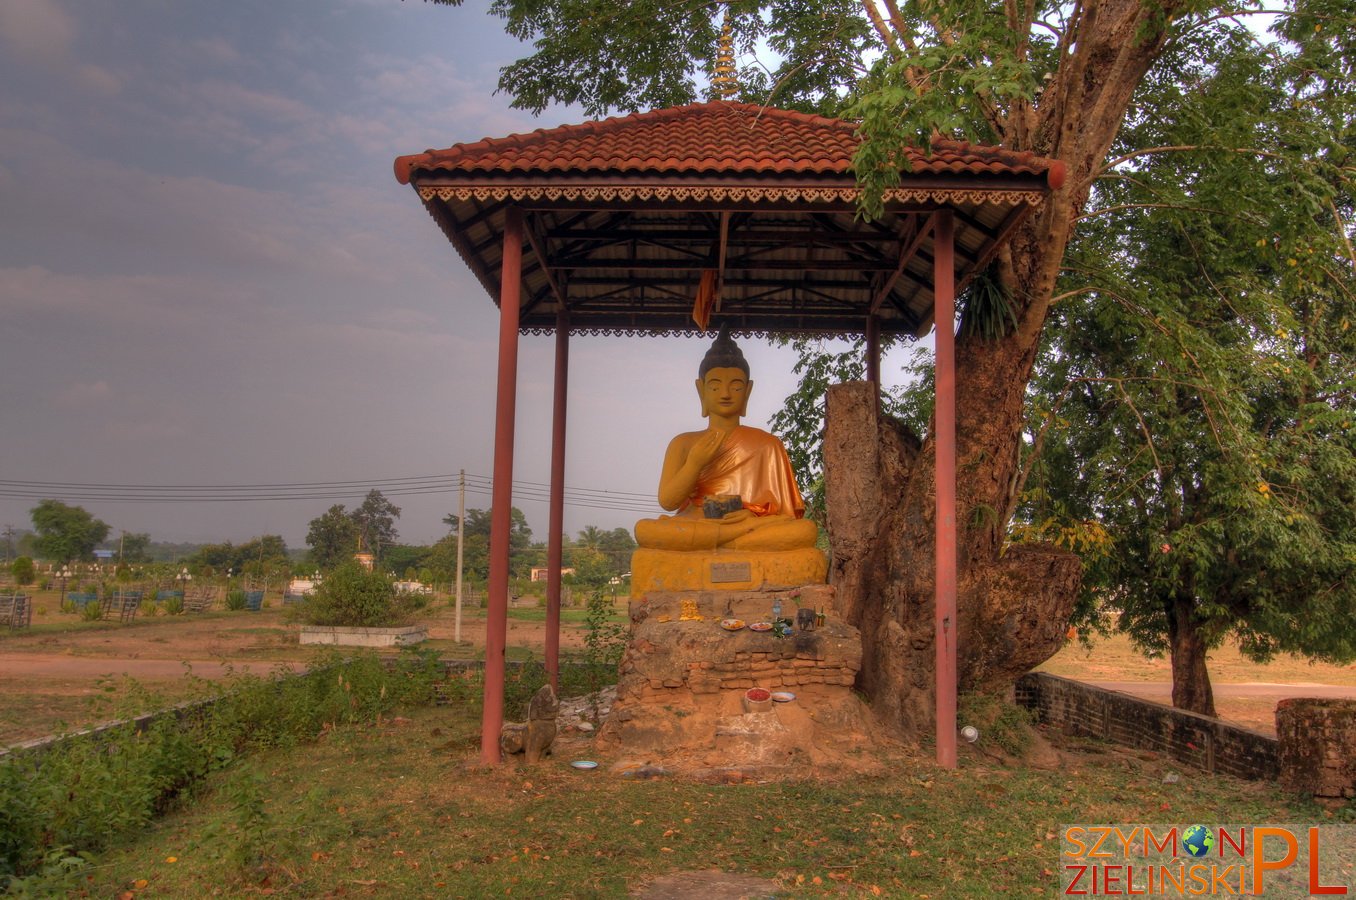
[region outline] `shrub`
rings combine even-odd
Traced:
[[[35,580],[36,572],[34,564],[31,558],[24,556],[16,558],[11,567],[11,572],[17,585],[21,587],[29,585]]]
[[[102,610],[100,604],[97,599],[86,603],[80,610],[81,620],[88,622],[97,621],[101,619],[102,615]]]
[[[23,877],[36,873],[51,874],[55,862],[66,862],[76,872],[117,834],[143,825],[210,772],[230,766],[243,755],[258,748],[293,745],[312,738],[329,725],[369,721],[398,706],[430,703],[442,672],[435,652],[405,651],[391,669],[373,654],[340,661],[336,654],[321,660],[309,673],[273,679],[237,675],[226,695],[208,705],[157,718],[140,734],[131,720],[99,734],[69,737],[48,750],[12,753],[0,760],[0,893],[24,889]]]
[[[244,610],[247,604],[247,600],[245,592],[239,589],[230,591],[226,594],[225,601],[225,606],[227,610],[236,611]]]
[[[368,570],[354,560],[340,566],[330,573],[305,602],[294,608],[296,617],[306,624],[323,626],[376,627],[408,624],[414,608],[407,594],[397,594],[391,581],[383,574]]]
[[[184,609],[184,600],[182,596],[177,594],[173,594],[165,599],[163,603],[163,607],[166,614],[171,615],[179,615],[183,613]]]

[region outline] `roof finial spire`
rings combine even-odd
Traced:
[[[733,98],[738,92],[739,88],[734,57],[731,10],[727,4],[721,34],[718,41],[718,52],[715,64],[715,74],[711,83],[720,99],[725,100]]]

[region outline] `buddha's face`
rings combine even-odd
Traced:
[[[754,384],[739,367],[718,367],[708,371],[704,378],[700,378],[695,383],[700,396],[703,416],[741,417],[745,415],[748,399]]]

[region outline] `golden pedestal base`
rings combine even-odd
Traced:
[[[698,591],[707,590],[776,590],[825,583],[828,565],[827,557],[815,547],[784,551],[741,551],[737,550],[675,551],[640,549],[634,552],[632,558],[631,597],[640,597],[650,592]]]

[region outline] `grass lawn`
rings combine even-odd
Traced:
[[[252,897],[264,893],[304,897],[621,897],[654,877],[676,871],[720,869],[773,879],[787,895],[930,897],[1054,896],[1058,887],[1058,827],[1061,823],[1158,822],[1322,822],[1329,814],[1265,785],[1185,772],[1177,783],[1163,782],[1172,765],[1096,745],[1075,746],[1058,772],[997,768],[966,758],[957,772],[938,771],[927,758],[899,754],[890,777],[864,777],[786,784],[705,785],[668,780],[632,781],[605,771],[575,772],[564,760],[487,770],[478,767],[478,720],[464,712],[441,707],[420,709],[377,725],[334,729],[309,746],[261,753],[210,779],[197,795],[142,831],[131,833],[68,886],[87,896],[184,897]]]

